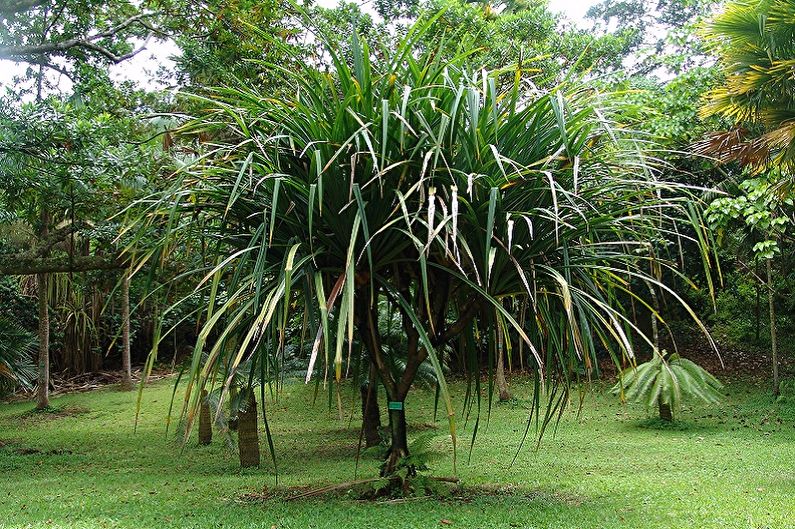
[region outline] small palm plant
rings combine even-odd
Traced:
[[[619,375],[619,382],[611,389],[613,393],[621,396],[622,401],[637,403],[645,403],[649,408],[657,406],[661,420],[669,422],[673,420],[673,411],[679,408],[683,398],[692,398],[708,403],[714,403],[720,401],[722,384],[711,374],[695,363],[676,354],[669,355],[666,351],[655,350],[655,354],[651,360],[640,365],[628,368]]]

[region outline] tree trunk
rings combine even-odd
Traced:
[[[773,379],[773,396],[777,398],[780,394],[780,385],[778,369],[777,335],[773,285],[772,276],[772,269],[771,260],[767,258],[767,284],[769,309],[770,325],[771,347]]]
[[[659,416],[662,421],[672,422],[673,420],[672,410],[670,404],[664,404],[660,399],[658,403],[659,407]]]
[[[38,327],[38,337],[39,343],[38,366],[37,409],[46,409],[49,405],[49,334],[48,293],[48,274],[37,274],[38,313],[39,318]]]
[[[208,399],[208,394],[207,390],[202,390],[202,397],[200,406],[199,423],[199,445],[208,445],[211,443],[212,439],[211,411]],[[256,424],[255,426],[255,432],[256,430]]]
[[[652,284],[648,283],[648,286],[652,302],[653,312],[651,315],[652,338],[653,346],[657,353],[660,349],[660,344],[658,323],[658,319],[660,311],[660,306],[656,291]]]
[[[39,318],[38,327],[38,338],[39,342],[38,367],[37,409],[46,409],[49,405],[50,363],[49,350],[49,334],[50,330],[49,319],[49,288],[48,283],[49,277],[46,272],[37,273],[38,314]],[[41,213],[41,225],[39,234],[41,239],[46,239],[49,233],[50,215],[45,208]]]
[[[237,390],[233,385],[229,391],[229,399],[228,399],[230,406],[230,418],[228,422],[228,427],[230,431],[237,431],[238,429],[239,417],[231,404],[237,400]]]
[[[497,355],[496,378],[496,382],[499,393],[499,400],[502,402],[511,400],[512,397],[509,391],[505,375],[503,344],[503,334],[498,325],[496,332],[496,347]]]
[[[130,340],[130,307],[129,292],[130,282],[129,271],[126,271],[122,283],[122,333],[123,337],[122,358],[122,366],[123,372],[121,385],[122,389],[128,391],[132,389],[131,361],[130,354],[131,345]]]
[[[238,443],[240,464],[242,468],[253,467],[258,467],[260,464],[260,455],[257,422],[257,406],[253,390],[247,390],[248,398],[246,409],[238,411]]]
[[[405,415],[405,410],[402,408],[403,402],[393,404],[393,406],[400,405],[401,409],[389,409],[389,415],[391,442],[387,458],[381,472],[382,476],[388,476],[394,473],[399,467],[401,460],[409,455],[407,440],[407,431]],[[414,473],[412,469],[409,469],[409,475]]]
[[[366,447],[377,446],[381,441],[380,432],[381,426],[380,411],[378,403],[377,380],[377,370],[371,361],[370,366],[368,383],[362,385],[360,389],[362,402],[363,433]]]
[[[760,341],[760,327],[761,321],[760,296],[761,287],[759,279],[758,281],[759,273],[759,259],[760,258],[756,257],[755,262],[755,274],[757,278],[755,288],[755,343],[758,345]]]

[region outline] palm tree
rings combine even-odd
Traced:
[[[657,407],[660,419],[667,422],[673,421],[675,410],[679,408],[683,398],[697,399],[707,403],[717,403],[722,397],[720,390],[723,386],[715,377],[693,362],[679,356],[655,349],[652,360],[629,368],[620,373],[619,380],[612,390],[615,394],[619,394],[623,400],[645,404],[649,407]]]
[[[454,446],[456,441],[456,417],[438,353],[453,342],[460,344],[473,385],[464,407],[480,409],[480,369],[494,370],[494,342],[484,358],[477,346],[484,337],[501,335],[506,343],[520,341],[529,354],[539,385],[561,398],[549,398],[553,409],[566,403],[565,394],[583,365],[588,372],[594,364],[598,344],[604,344],[616,360],[633,355],[629,334],[634,327],[619,300],[644,295],[632,282],[658,282],[646,273],[650,256],[643,251],[649,233],[673,233],[674,223],[696,219],[693,198],[680,185],[657,181],[640,143],[621,128],[606,97],[577,84],[560,85],[549,91],[536,91],[521,68],[471,71],[464,67],[469,50],[448,61],[419,43],[432,20],[417,23],[396,45],[372,50],[354,34],[350,64],[329,45],[330,73],[311,68],[296,72],[280,69],[285,85],[296,87],[295,96],[279,100],[250,87],[217,89],[205,103],[212,109],[183,129],[216,141],[199,145],[203,156],[179,174],[172,188],[139,204],[129,227],[140,231],[132,250],[155,266],[169,249],[200,244],[213,249],[213,260],[190,276],[204,278],[196,283],[209,305],[190,369],[185,408],[189,425],[201,399],[201,390],[220,367],[233,372],[244,360],[269,358],[278,366],[291,314],[296,306],[305,311],[312,342],[306,377],[334,378],[338,392],[357,337],[386,390],[391,444],[383,473],[392,474],[408,456],[406,400],[418,371],[427,361],[436,372]],[[397,371],[379,326],[384,313],[395,314],[401,329],[401,369]],[[517,317],[508,306],[524,306],[525,317]],[[148,248],[145,238],[157,232],[162,237]],[[232,335],[240,337],[234,349],[224,345]]]
[[[773,166],[790,171],[795,160],[795,79],[792,75],[795,53],[795,4],[788,0],[733,0],[706,25],[704,35],[718,58],[726,79],[724,86],[711,91],[702,112],[705,116],[718,115],[728,119],[736,125],[732,130],[712,135],[701,142],[698,147],[703,152],[719,156],[728,161],[738,161],[757,170],[763,170]]]

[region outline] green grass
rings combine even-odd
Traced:
[[[55,416],[28,413],[31,404],[0,404],[0,505],[0,529],[15,528],[249,528],[375,527],[389,529],[416,527],[513,528],[676,527],[795,528],[795,391],[788,386],[786,396],[775,403],[767,396],[767,388],[747,382],[729,383],[725,401],[719,406],[685,408],[678,425],[662,427],[641,408],[619,406],[613,397],[599,391],[587,395],[581,414],[567,411],[555,436],[545,436],[540,451],[524,448],[514,465],[510,466],[523,431],[531,385],[514,379],[515,403],[494,406],[488,428],[480,430],[470,462],[466,462],[471,423],[461,432],[458,474],[473,492],[483,485],[497,491],[460,500],[414,499],[400,503],[366,502],[340,497],[288,502],[276,499],[255,503],[241,501],[241,495],[275,485],[271,467],[240,473],[236,456],[217,437],[209,447],[198,447],[194,439],[182,450],[173,433],[166,436],[163,426],[171,390],[170,382],[160,382],[146,390],[139,429],[133,434],[135,394],[106,390],[55,399],[52,404],[63,412]],[[358,422],[341,421],[322,402],[312,407],[312,387],[290,383],[278,403],[268,402],[279,458],[280,486],[316,485],[353,480]],[[434,475],[453,474],[445,421],[433,422],[433,394],[417,389],[405,403],[414,436],[436,431],[431,465]],[[361,461],[359,477],[375,476],[379,462],[372,456]],[[453,391],[460,395],[464,388],[453,383]]]

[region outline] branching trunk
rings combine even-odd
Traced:
[[[389,426],[391,442],[386,461],[382,469],[382,475],[390,475],[394,473],[401,459],[408,455],[408,449],[405,416],[405,412],[402,408],[403,398],[401,394],[401,388],[404,394],[409,390],[411,379],[407,386],[403,384],[416,358],[412,358],[411,335],[409,339],[409,348],[406,367],[406,372],[400,384],[396,382],[383,354],[382,346],[378,328],[378,310],[376,298],[370,298],[369,292],[363,291],[357,306],[357,310],[360,332],[363,339],[371,361],[377,370],[380,379],[386,391],[389,403],[387,408],[391,408],[398,403],[402,406],[400,410],[389,409]],[[415,344],[414,353],[417,353]]]
[[[122,367],[123,371],[121,387],[125,390],[132,390],[131,362],[130,323],[130,306],[129,293],[130,281],[129,272],[126,272],[122,282],[122,340],[123,344],[122,351]]]
[[[247,389],[248,397],[248,401],[245,410],[241,409],[238,413],[238,443],[240,464],[242,468],[251,467],[258,467],[260,464],[260,455],[257,422],[257,409],[256,400],[253,391]]]
[[[37,274],[38,314],[39,319],[38,326],[38,338],[39,342],[38,361],[38,372],[37,409],[43,409],[49,406],[49,334],[48,291],[48,274]]]
[[[771,346],[773,381],[773,395],[777,398],[780,394],[780,384],[778,368],[777,333],[774,300],[774,294],[772,276],[772,269],[771,260],[767,258],[767,283],[769,310],[770,326]]]

